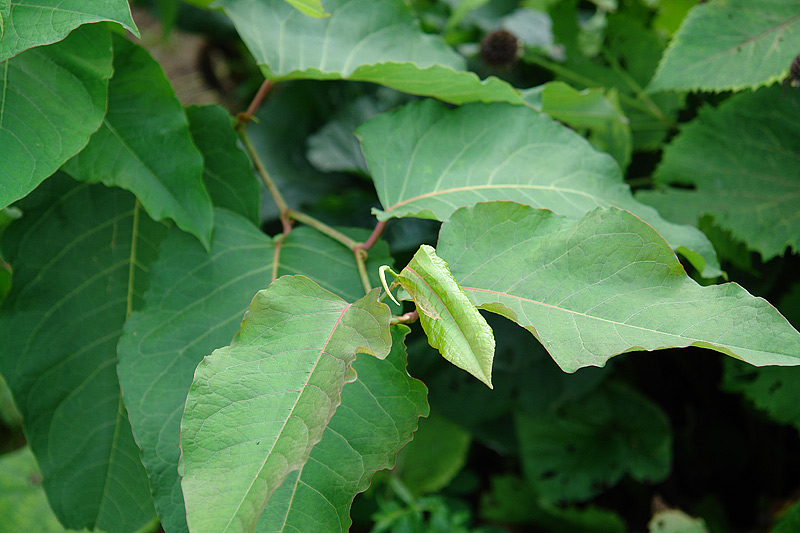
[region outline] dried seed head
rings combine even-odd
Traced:
[[[789,81],[792,87],[796,87],[800,86],[800,54],[796,57],[795,57],[790,67],[789,76]]]
[[[491,66],[502,66],[510,64],[517,58],[518,42],[516,35],[502,29],[487,34],[482,41],[481,46],[481,57],[485,63]]]

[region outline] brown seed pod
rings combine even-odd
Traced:
[[[512,64],[516,58],[519,46],[517,37],[513,34],[505,30],[501,29],[486,35],[482,41],[480,54],[484,62],[491,66],[497,67]]]

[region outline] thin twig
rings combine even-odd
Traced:
[[[313,217],[295,210],[287,209],[287,217],[307,225],[315,229],[339,242],[351,250],[355,252],[358,243],[346,235],[333,228]]]
[[[360,249],[365,251],[371,249],[377,241],[381,235],[386,225],[387,221],[379,221],[376,225],[368,239],[362,243],[360,243],[356,246]]]
[[[372,289],[371,282],[370,282],[366,266],[367,253],[363,250],[357,247],[353,251],[360,278],[366,294]]]
[[[250,157],[261,179],[267,188],[275,203],[279,212],[284,234],[288,234],[291,230],[291,222],[288,214],[290,210],[282,195],[270,176],[257,153],[244,129],[240,129],[239,133],[244,146]]]
[[[416,309],[414,311],[406,313],[400,316],[393,317],[390,323],[393,325],[396,324],[407,324],[415,322],[419,319],[419,315]]]
[[[245,112],[237,115],[238,120],[235,129],[242,130],[245,124],[252,120],[253,116],[260,106],[262,102],[272,86],[272,80],[268,79],[265,79]]]

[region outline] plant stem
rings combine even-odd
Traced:
[[[279,238],[275,244],[273,259],[273,266],[271,278],[271,282],[273,282],[277,279],[279,270],[280,258],[280,254],[283,242],[287,234],[285,234]]]
[[[358,244],[357,242],[346,235],[331,227],[315,218],[295,210],[287,209],[287,217],[307,225],[343,244],[351,250],[355,251]]]
[[[362,250],[369,250],[375,244],[382,233],[386,225],[387,221],[379,221],[374,228],[372,233],[366,241],[356,246]]]
[[[357,246],[354,250],[354,255],[360,278],[365,291],[365,294],[372,290],[371,282],[370,282],[366,266],[367,252]]]
[[[270,176],[259,157],[244,129],[239,130],[241,139],[261,179],[267,188],[275,203],[279,211],[284,235],[288,234],[291,230],[291,222],[288,215],[290,210],[282,195]]]
[[[416,309],[414,311],[406,313],[400,316],[392,318],[391,323],[392,325],[397,324],[407,324],[415,322],[419,319],[419,315]]]
[[[650,110],[652,115],[656,117],[660,120],[673,126],[672,122],[646,93],[638,83],[619,63],[607,49],[603,46],[602,51],[603,56],[615,72],[620,76],[636,95],[637,100],[641,100]]]
[[[272,80],[265,79],[247,109],[244,113],[239,113],[237,116],[238,121],[235,127],[238,130],[242,130],[245,124],[250,121],[261,104],[266,95],[269,91],[272,85]]]

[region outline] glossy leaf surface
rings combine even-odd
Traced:
[[[10,3],[7,15],[0,10],[0,61],[10,58],[27,49],[60,41],[76,28],[83,24],[106,21],[116,22],[139,37],[139,33],[132,18],[127,0],[95,0],[88,2],[81,0],[15,0]]]
[[[108,30],[100,25],[81,27],[60,43],[30,50],[0,63],[0,145],[2,149],[2,163],[0,167],[0,209],[27,194],[88,143],[90,135],[100,126],[106,110],[108,81],[113,72],[111,42]]]
[[[274,242],[245,219],[219,208],[215,213],[215,228],[210,251],[206,251],[193,237],[176,229],[170,232],[151,271],[149,288],[142,309],[134,313],[126,324],[118,349],[120,382],[136,439],[142,450],[142,460],[148,472],[155,501],[164,529],[169,532],[186,530],[185,510],[178,473],[180,420],[196,366],[210,352],[230,343],[255,293],[269,284],[273,270]],[[303,274],[342,297],[355,302],[363,293],[352,252],[342,245],[306,227],[294,228],[282,245],[278,274]],[[379,265],[391,262],[385,242],[379,242],[371,251],[367,264],[369,272],[376,272]],[[346,231],[354,238],[365,240],[368,231]]]
[[[688,218],[697,221],[703,215],[712,215],[714,224],[730,231],[735,239],[745,242],[749,249],[758,251],[765,260],[783,254],[787,247],[800,251],[800,167],[797,163],[797,155],[800,151],[800,124],[795,118],[797,113],[795,97],[784,97],[780,86],[734,95],[717,108],[704,108],[698,117],[684,128],[665,149],[663,159],[654,176],[656,182],[665,187],[672,184],[684,187],[639,193],[639,199],[656,207],[684,212]]]
[[[392,351],[383,362],[372,357],[358,357],[353,365],[358,375],[357,380],[344,386],[342,393],[342,402],[325,431],[322,439],[313,449],[306,465],[298,472],[290,474],[268,503],[255,528],[256,532],[313,531],[346,532],[350,530],[350,506],[356,493],[366,490],[374,471],[394,466],[396,453],[411,437],[411,433],[416,429],[418,416],[427,416],[429,409],[425,398],[427,390],[421,382],[409,376],[405,368],[406,362],[404,339],[409,330],[405,325],[392,326]]]
[[[148,483],[121,399],[116,369],[116,348],[126,316],[141,303],[147,272],[166,229],[148,219],[128,192],[96,185],[81,184],[57,174],[19,204],[27,215],[3,233],[3,252],[15,268],[14,284],[0,311],[0,369],[7,380],[25,420],[26,437],[41,466],[50,504],[62,523],[71,528],[97,528],[109,532],[137,530],[155,516]]]
[[[268,77],[275,79],[309,78],[314,79],[344,79],[377,83],[409,93],[433,96],[452,103],[475,101],[506,101],[522,104],[519,92],[505,82],[493,77],[483,81],[473,73],[464,71],[465,61],[439,38],[423,33],[403,0],[327,0],[324,5],[331,17],[313,18],[304,15],[282,0],[222,0],[220,4],[231,19],[248,48]]]
[[[577,219],[598,206],[613,206],[629,210],[656,228],[674,248],[679,250],[707,275],[717,275],[719,271],[713,249],[704,235],[693,227],[676,225],[665,220],[653,209],[634,200],[617,165],[610,156],[596,152],[585,139],[532,109],[504,104],[469,104],[453,110],[431,100],[414,103],[372,119],[357,130],[383,209],[375,211],[379,219],[410,216],[445,220],[458,208],[489,200],[508,200],[548,209]]]
[[[476,306],[508,317],[533,333],[563,370],[571,372],[585,366],[603,366],[610,357],[628,351],[694,346],[713,349],[755,365],[800,365],[800,334],[765,300],[754,297],[736,283],[702,287],[688,277],[666,242],[651,227],[624,210],[598,208],[577,221],[518,204],[494,202],[459,210],[443,225],[437,251],[449,263],[452,274]]]
[[[781,80],[786,77],[793,59],[800,50],[800,0],[729,0],[699,5],[690,11],[670,44],[648,89],[652,91],[667,90],[695,90],[714,91],[752,89]]]
[[[422,245],[409,263],[400,273],[397,280],[415,303],[421,323],[431,346],[439,350],[443,357],[458,367],[467,371],[491,388],[491,373],[495,344],[491,329],[450,273],[447,265],[430,246]]]
[[[194,531],[248,531],[253,529],[265,504],[290,473],[301,468],[323,433],[340,402],[342,387],[356,378],[352,366],[356,353],[367,353],[382,359],[390,352],[389,307],[377,301],[377,289],[351,305],[302,276],[284,276],[256,295],[231,346],[216,350],[198,365],[187,400],[181,431],[184,474],[182,486],[186,503],[189,528]]]
[[[202,180],[203,159],[192,141],[186,116],[159,64],[142,48],[115,34],[113,38],[114,54],[114,75],[109,84],[109,101],[107,113],[99,130],[93,134],[87,147],[64,166],[64,170],[78,180],[102,183],[127,189],[134,193],[152,218],[156,220],[171,218],[181,229],[195,235],[204,245],[208,247],[213,220],[212,204]],[[148,84],[142,84],[141,79],[148,79]]]

